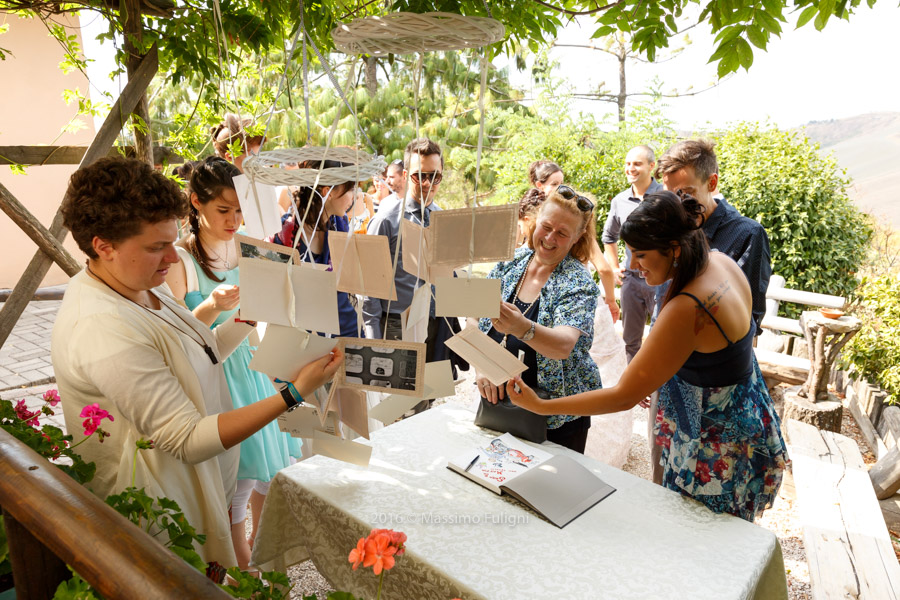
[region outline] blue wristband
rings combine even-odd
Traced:
[[[304,401],[302,396],[291,381],[285,381],[275,378],[276,383],[286,384],[286,387],[281,390],[281,394],[287,407],[287,412],[294,410],[298,405]]]

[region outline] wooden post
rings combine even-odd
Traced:
[[[78,273],[82,267],[69,253],[55,237],[14,197],[4,185],[0,182],[0,207],[38,246],[41,250],[62,268],[65,273],[71,277]]]
[[[64,563],[25,527],[4,509],[3,514],[3,523],[5,527],[9,546],[9,554],[16,591],[16,597],[23,600],[50,600],[54,595],[59,583],[71,578],[71,574]]]
[[[122,23],[124,39],[124,50],[127,56],[126,63],[127,74],[129,82],[140,65],[143,57],[139,48],[142,39],[141,0],[123,0],[120,4],[120,16]],[[154,166],[153,157],[148,98],[144,90],[132,112],[133,128],[135,142],[136,158]],[[137,119],[143,122],[144,131]]]
[[[107,117],[84,156],[79,168],[84,168],[107,154],[121,130],[127,115],[132,112],[158,69],[158,52],[155,44],[144,58],[140,66],[128,83]],[[0,311],[0,348],[4,344],[53,262],[43,251],[39,250],[33,258]],[[66,234],[61,213],[58,209],[48,232],[61,242]]]

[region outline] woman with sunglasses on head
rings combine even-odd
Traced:
[[[248,118],[242,120],[232,113],[227,113],[221,123],[210,130],[213,140],[213,145],[216,155],[234,164],[243,173],[243,162],[248,155],[259,153],[261,147],[265,140],[261,135],[252,136],[246,133],[246,129],[253,124],[253,120]],[[240,149],[240,153],[236,153],[236,149]]]
[[[317,187],[301,186],[293,190],[293,207],[282,218],[282,230],[267,240],[281,245],[297,248],[304,261],[331,266],[331,258],[328,242],[328,231],[349,232],[348,212],[354,204],[357,191],[356,182],[346,182],[332,186],[321,185]],[[356,312],[347,292],[337,292],[340,332],[342,337],[361,337]],[[322,161],[304,161],[298,165],[302,169],[338,168],[346,165],[337,161],[326,160]]]
[[[710,253],[702,226],[703,205],[687,195],[681,200],[674,193],[663,191],[647,194],[623,225],[621,235],[632,252],[631,268],[639,269],[650,285],[672,281],[655,325],[615,387],[544,401],[517,378],[506,384],[512,402],[539,414],[563,412],[584,415],[601,414],[631,408],[659,389],[659,411],[656,417],[656,443],[662,447],[663,486],[702,502],[715,512],[728,512],[751,522],[775,501],[787,457],[777,415],[753,353],[752,297],[745,275],[733,260],[719,252]]]
[[[527,191],[520,201],[517,246],[524,244],[524,233],[528,227],[527,222],[534,217],[536,209],[552,189],[562,184],[564,180],[564,173],[557,163],[544,159],[532,163],[529,169],[529,182],[533,187]],[[582,261],[586,266],[589,262],[594,266],[604,291],[604,301],[609,310],[612,321],[614,324],[619,316],[620,310],[614,296],[615,284],[614,274],[612,269],[601,252],[592,252]]]
[[[54,326],[52,342],[53,364],[61,394],[66,425],[76,443],[83,439],[81,410],[98,405],[115,419],[103,427],[111,436],[102,444],[84,444],[78,449],[86,461],[96,463],[96,476],[87,486],[102,499],[133,485],[156,497],[164,496],[176,501],[193,527],[206,538],[206,544],[194,548],[204,560],[228,567],[237,565],[228,514],[237,479],[240,444],[327,381],[341,364],[341,350],[304,368],[293,385],[247,406],[234,409],[222,363],[252,330],[252,326],[230,320],[212,330],[178,302],[164,283],[170,268],[180,261],[174,245],[177,238],[177,219],[187,214],[187,204],[177,184],[135,159],[103,158],[72,175],[61,209],[66,227],[88,259],[86,268],[70,280]],[[134,444],[140,439],[153,440],[156,449],[136,453]]]
[[[501,280],[501,309],[499,319],[480,319],[479,328],[517,357],[522,352],[528,369],[522,376],[533,386],[539,386],[553,398],[600,388],[601,382],[597,366],[589,354],[592,340],[598,288],[582,264],[595,236],[593,203],[567,186],[560,186],[549,191],[546,199],[538,208],[535,220],[529,226],[526,245],[517,250],[513,260],[499,263],[487,277]],[[547,418],[547,439],[583,454],[591,421],[589,417],[577,417],[560,412]],[[492,385],[488,379],[476,371],[476,384],[482,397],[494,404],[505,397],[506,388]]]
[[[236,166],[219,157],[209,157],[196,165],[190,179],[189,213],[190,233],[175,246],[181,260],[170,268],[166,279],[176,299],[183,301],[197,319],[214,329],[234,319],[240,300],[239,286],[238,252],[234,243],[234,235],[243,220],[232,178],[240,174]],[[277,472],[302,456],[300,440],[281,432],[274,421],[241,443],[238,483],[231,510],[232,536],[239,567],[247,570],[251,549],[245,529],[248,500],[253,510],[253,524],[250,539],[254,540],[261,510],[271,480]],[[265,375],[248,368],[252,357],[250,344],[245,339],[223,363],[227,384],[235,408],[247,406],[275,393],[273,385]]]

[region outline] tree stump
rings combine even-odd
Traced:
[[[826,430],[840,433],[843,407],[839,399],[832,394],[828,394],[827,399],[814,402],[800,395],[801,386],[793,386],[784,391],[783,420],[794,419],[814,426],[821,430]]]

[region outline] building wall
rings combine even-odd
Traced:
[[[89,145],[96,133],[91,117],[79,117],[86,127],[75,133],[60,134],[61,130],[77,112],[77,104],[66,105],[62,97],[63,90],[78,88],[85,97],[89,95],[87,79],[78,70],[65,75],[58,66],[64,55],[61,47],[38,18],[24,19],[0,11],[0,23],[10,24],[8,32],[0,36],[0,46],[11,51],[11,56],[0,62],[0,79],[3,91],[0,95],[0,145]],[[44,226],[49,227],[63,197],[68,179],[77,165],[28,166],[26,175],[13,175],[8,166],[0,166],[0,181]],[[4,213],[0,214],[0,289],[14,287],[38,248]],[[43,286],[62,284],[69,279],[55,263],[44,279]],[[72,32],[80,36],[77,17],[54,16],[57,23],[68,23]],[[79,262],[85,258],[68,235],[65,246]]]

